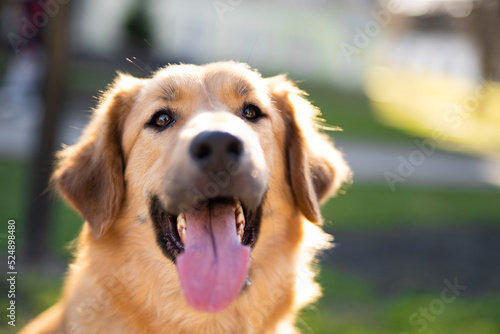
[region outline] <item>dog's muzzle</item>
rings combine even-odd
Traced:
[[[257,239],[262,213],[262,206],[268,183],[268,170],[258,138],[253,131],[243,134],[239,134],[232,130],[212,129],[197,132],[187,131],[181,137],[181,142],[172,153],[171,162],[167,168],[168,173],[161,194],[151,197],[151,215],[157,234],[157,240],[164,253],[175,261],[183,293],[189,305],[198,310],[217,312],[227,307],[236,299],[247,280],[250,264],[250,251]],[[180,159],[176,159],[176,154],[182,155]]]
[[[264,159],[264,155],[257,137],[253,138],[244,138],[237,134],[225,131],[213,130],[206,130],[194,135],[189,143],[184,145],[185,151],[174,150],[172,157],[175,162],[175,155],[182,155],[183,159],[177,164],[173,163],[168,167],[168,174],[160,199],[168,212],[177,215],[183,212],[199,209],[214,199],[238,199],[247,210],[255,210],[261,203],[268,186],[268,169]]]

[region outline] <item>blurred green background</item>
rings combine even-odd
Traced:
[[[416,171],[392,187],[387,183],[387,171],[397,174],[401,156],[407,160],[418,148],[415,141],[432,138],[432,131],[439,127],[433,118],[466,98],[484,84],[495,85],[498,81],[498,64],[489,60],[497,51],[485,36],[484,49],[476,34],[478,18],[490,2],[459,2],[472,4],[469,11],[461,7],[430,7],[416,15],[410,5],[391,10],[385,2],[364,2],[354,5],[347,2],[297,1],[284,11],[280,1],[265,3],[234,2],[230,10],[220,11],[210,2],[204,15],[191,11],[202,2],[169,1],[163,9],[170,29],[163,34],[152,3],[145,7],[131,1],[116,13],[108,8],[108,19],[93,30],[87,24],[99,20],[97,1],[88,1],[68,6],[65,63],[58,115],[60,126],[54,139],[54,149],[75,141],[96,102],[93,97],[111,81],[118,69],[141,77],[165,63],[179,61],[199,63],[225,59],[247,61],[267,76],[287,72],[309,95],[309,99],[320,108],[327,124],[341,127],[344,131],[329,133],[355,171],[353,185],[323,206],[326,230],[335,236],[337,246],[318,257],[319,277],[324,293],[319,302],[303,310],[297,324],[302,333],[500,333],[500,231],[499,144],[495,132],[499,107],[496,90],[467,112],[463,125],[476,119],[472,135],[464,139],[451,132],[421,164],[412,164]],[[81,229],[82,219],[54,196],[49,196],[47,240],[42,257],[29,258],[31,205],[46,193],[33,194],[33,170],[37,169],[29,152],[36,152],[40,128],[44,126],[42,102],[46,98],[47,72],[34,70],[26,75],[34,82],[12,82],[12,67],[51,66],[49,42],[54,37],[44,25],[45,35],[31,39],[18,53],[12,52],[12,42],[4,41],[0,62],[2,73],[2,145],[0,149],[0,215],[4,228],[0,233],[0,250],[6,264],[7,238],[7,220],[16,219],[16,257],[18,265],[16,304],[18,308],[16,329],[0,322],[0,333],[15,333],[22,325],[58,300],[67,264],[71,259],[71,244]],[[455,52],[456,44],[443,42],[439,48],[422,46],[422,37],[431,40],[442,33],[478,39],[469,57],[450,69],[446,51]],[[454,279],[466,287],[452,303],[443,303],[442,292]],[[19,30],[11,16],[21,10],[4,4],[2,14],[12,25],[3,28],[5,33]],[[429,72],[448,77],[439,88],[429,91]],[[7,285],[4,279],[1,284],[0,305],[3,310],[8,306]],[[401,53],[413,55],[417,65],[394,60]],[[414,37],[402,52],[395,36]],[[468,83],[457,92],[451,83],[457,76]],[[408,92],[408,69],[424,89],[413,84]],[[444,61],[436,65],[432,52],[444,52]],[[391,76],[375,76],[381,68],[391,69]],[[379,33],[369,29],[370,22],[379,22]],[[46,61],[33,60],[33,55],[47,54]],[[346,44],[359,50],[346,56]],[[380,96],[388,91],[404,100]],[[440,103],[419,105],[431,97]],[[25,54],[31,54],[23,64],[15,65]],[[357,31],[363,31],[370,41],[362,45],[363,36]],[[408,120],[408,109],[419,122]],[[15,101],[13,84],[21,98]],[[101,36],[94,30],[108,27]],[[384,21],[375,19],[386,12]],[[33,86],[25,92],[18,87]],[[248,29],[249,16],[255,19]],[[34,93],[34,86],[45,94]]]

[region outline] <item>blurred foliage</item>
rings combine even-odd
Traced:
[[[129,40],[132,44],[136,44],[142,46],[144,45],[144,41],[148,41],[151,40],[151,34],[150,21],[147,15],[145,7],[141,2],[137,2],[133,8],[128,14],[125,20],[124,25],[124,30],[126,33]]]
[[[400,143],[411,143],[413,138],[396,129],[386,127],[379,123],[371,111],[369,100],[364,95],[354,92],[341,92],[333,89],[327,85],[319,85],[308,82],[299,82],[298,87],[309,93],[308,100],[321,110],[322,118],[326,120],[326,124],[332,126],[339,126],[343,132],[329,132],[334,139],[344,140],[349,139],[359,140],[396,141]]]
[[[500,115],[498,111],[500,107],[500,84],[492,81],[477,83],[470,79],[444,74],[429,73],[411,70],[394,69],[381,67],[373,67],[368,71],[366,83],[367,93],[373,104],[376,116],[384,123],[412,134],[433,139],[438,147],[485,155],[497,154],[500,149]]]

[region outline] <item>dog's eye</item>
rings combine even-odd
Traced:
[[[246,119],[250,120],[254,120],[264,115],[262,114],[261,110],[258,107],[248,104],[250,105],[245,105],[243,109],[242,116]]]
[[[159,114],[155,119],[155,125],[159,127],[163,127],[169,124],[172,120],[171,116],[167,114]]]
[[[160,110],[153,115],[151,119],[146,125],[151,126],[159,129],[164,128],[171,124],[174,120],[170,112],[166,110]]]

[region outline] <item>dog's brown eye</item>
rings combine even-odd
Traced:
[[[170,115],[166,114],[159,114],[155,119],[155,125],[159,127],[163,127],[168,125],[172,121],[172,117]]]
[[[168,110],[160,110],[154,114],[150,120],[146,125],[147,127],[151,127],[160,130],[162,130],[172,123],[174,122],[174,118],[172,116],[171,112]]]
[[[246,105],[243,109],[242,116],[246,119],[250,120],[254,120],[263,115],[259,108],[253,105]]]

